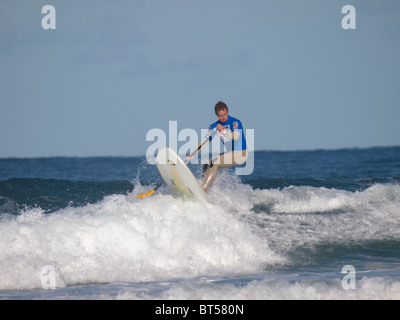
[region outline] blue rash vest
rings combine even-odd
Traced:
[[[234,140],[229,138],[221,132],[217,132],[216,134],[221,140],[224,144],[227,150],[230,151],[242,150],[246,150],[246,141],[241,121],[235,118],[228,115],[228,118],[226,122],[222,122],[219,120],[209,126],[208,134],[204,137],[207,138],[211,141],[213,137],[211,136],[216,129],[217,131],[217,125],[220,124],[229,132],[235,132],[233,131],[239,132],[240,136],[237,140]]]

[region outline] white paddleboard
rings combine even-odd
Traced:
[[[194,198],[202,201],[207,202],[207,198],[204,191],[189,168],[186,165],[182,159],[170,148],[164,148],[158,151],[156,160],[157,166],[160,173],[164,180],[176,195],[185,196],[189,198]]]

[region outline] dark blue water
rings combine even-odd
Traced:
[[[0,212],[6,212],[16,215],[23,206],[37,206],[48,212],[53,212],[68,206],[80,206],[101,200],[104,196],[114,194],[126,194],[134,189],[133,181],[147,165],[145,158],[102,157],[80,158],[58,157],[54,158],[14,159],[0,159]],[[154,167],[150,167],[152,173],[146,173],[146,178],[156,174]],[[145,178],[145,183],[151,183]]]
[[[219,292],[221,298],[230,298],[222,293],[229,292],[245,299],[263,298],[328,298],[327,291],[335,298],[343,297],[340,271],[343,266],[352,265],[357,271],[358,291],[345,291],[349,298],[397,298],[400,293],[400,147],[378,147],[380,148],[300,151],[255,151],[253,174],[235,177],[233,169],[222,169],[208,193],[210,203],[205,205],[173,198],[166,185],[149,198],[139,199],[135,195],[151,190],[161,179],[156,167],[147,163],[145,157],[121,157],[0,159],[0,295],[24,298],[75,296],[69,289],[84,284],[90,285],[80,290],[78,296],[105,295],[112,298],[125,291],[125,298],[205,298]],[[55,266],[59,290],[51,295],[41,292],[39,278],[33,276],[44,265]],[[201,165],[190,166],[196,177],[200,175]],[[376,291],[376,297],[370,293],[370,287]]]
[[[306,185],[320,187],[334,188],[353,191],[363,189],[370,186],[375,183],[390,183],[399,181],[400,171],[400,147],[392,147],[390,148],[348,149],[332,150],[298,151],[290,152],[273,152],[267,151],[261,152],[257,152],[255,158],[255,169],[253,174],[243,179],[248,183],[257,188],[279,188],[286,187],[290,185]]]
[[[54,158],[12,159],[0,159],[0,213],[5,212],[15,214],[24,206],[39,206],[47,212],[53,212],[69,205],[78,206],[97,202],[107,195],[116,194],[126,194],[133,191],[135,182],[150,186],[161,179],[155,166],[147,164],[145,157],[100,157],[80,158],[56,157]],[[400,147],[395,147],[383,148],[328,150],[283,152],[279,151],[259,151],[255,153],[254,172],[248,176],[241,176],[241,180],[253,188],[265,189],[282,188],[290,186],[306,186],[332,188],[351,191],[362,190],[367,188],[376,183],[398,183],[400,179]],[[194,164],[189,166],[194,172],[199,171]]]

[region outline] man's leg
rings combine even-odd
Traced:
[[[205,164],[203,167],[203,171],[202,176],[203,178],[205,176],[202,187],[205,192],[215,179],[219,168],[224,168],[243,164],[247,158],[247,151],[239,151],[229,152],[221,154],[222,155],[217,156],[210,160],[209,164]]]

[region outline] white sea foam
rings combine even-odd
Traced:
[[[70,207],[51,214],[44,214],[41,209],[27,209],[16,218],[0,222],[0,290],[13,289],[41,288],[40,273],[43,266],[50,265],[55,268],[57,277],[57,287],[82,283],[93,283],[119,281],[148,281],[204,275],[240,274],[260,270],[263,265],[276,263],[282,259],[272,252],[265,241],[254,234],[248,224],[218,206],[176,199],[169,195],[158,194],[142,200],[133,195],[118,195],[108,196],[98,203],[76,208]]]
[[[396,300],[400,299],[400,280],[391,278],[379,277],[364,277],[358,281],[355,289],[343,289],[340,279],[327,281],[319,280],[290,281],[281,279],[269,278],[261,280],[256,280],[240,286],[229,283],[223,284],[216,284],[208,282],[180,283],[172,285],[158,296],[151,295],[143,291],[136,292],[128,290],[121,290],[117,295],[103,296],[103,298],[118,299],[152,299],[175,300],[187,299],[202,300],[365,300],[378,299],[387,300],[389,299]]]
[[[280,251],[285,251],[297,246],[302,246],[323,243],[348,243],[352,241],[385,240],[399,240],[400,232],[400,185],[375,185],[363,191],[352,192],[348,191],[304,186],[283,188],[282,190],[274,189],[255,190],[252,196],[254,205],[264,207],[266,211],[252,217],[263,230],[265,237],[273,239],[280,248]]]
[[[189,279],[182,279],[145,283],[134,283],[118,282],[86,286],[59,288],[55,290],[16,290],[3,292],[0,297],[4,299],[90,299],[99,300],[103,299],[128,300],[229,300],[374,300],[400,300],[400,281],[399,277],[383,276],[365,276],[357,280],[354,289],[345,289],[342,285],[342,279],[338,276],[333,278],[330,274],[326,280],[319,275],[304,280],[295,275],[276,275],[271,274],[256,280],[240,282],[238,279],[229,281],[210,277],[201,277]]]
[[[398,240],[400,235],[400,186],[379,184],[358,192],[304,186],[275,189],[254,190],[248,185],[240,183],[238,177],[230,177],[223,173],[216,180],[209,193],[210,203],[205,204],[173,198],[166,187],[147,199],[138,199],[136,194],[146,191],[137,186],[132,194],[108,196],[97,203],[75,208],[69,207],[47,215],[39,208],[28,208],[22,211],[19,216],[4,216],[0,222],[0,290],[41,288],[41,269],[48,264],[55,268],[57,288],[79,284],[156,281],[168,281],[172,279],[205,276],[209,277],[216,276],[232,277],[237,275],[262,273],[274,264],[284,264],[289,261],[287,253],[298,248],[311,247],[323,243],[346,243],[369,240]],[[265,296],[279,297],[290,296],[295,298],[308,289],[309,297],[329,297],[323,284],[314,286],[303,282],[297,286],[292,283],[283,283],[281,292],[270,280],[266,279],[238,289],[230,284],[216,288],[205,287],[201,298],[212,298],[213,294],[224,297],[220,290],[232,292],[232,296],[252,298],[251,292],[255,289],[265,291]],[[196,296],[194,292],[201,294],[203,286],[196,286],[192,293],[184,291],[180,284],[174,284],[164,293],[166,298]],[[386,289],[393,290],[397,288],[398,282],[387,283]],[[333,289],[332,296],[339,296],[342,291]],[[133,297],[138,294],[128,292],[125,297]],[[365,289],[368,283],[376,280],[365,280]]]

